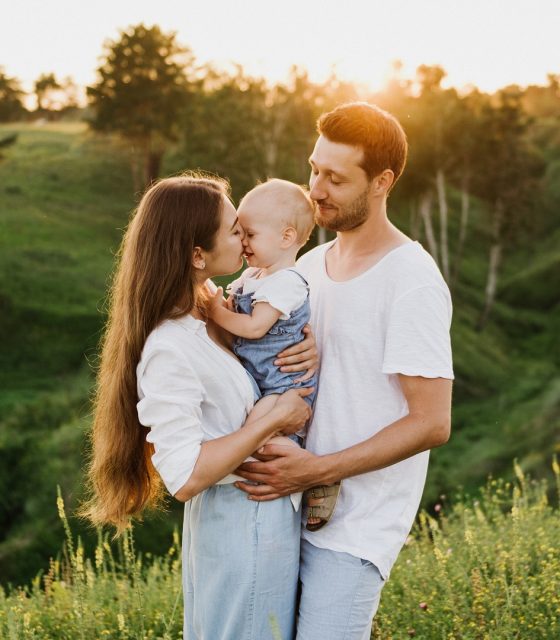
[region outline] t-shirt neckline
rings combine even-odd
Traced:
[[[361,273],[351,278],[340,281],[334,280],[328,273],[326,262],[326,256],[329,249],[332,248],[337,241],[335,238],[332,242],[327,245],[323,254],[322,265],[323,273],[328,282],[337,285],[347,284],[358,280],[375,270],[392,255],[405,247],[413,245],[419,245],[419,241],[410,240],[392,249],[381,257],[379,260],[370,267]]]

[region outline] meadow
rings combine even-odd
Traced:
[[[176,533],[180,524],[180,505],[170,505],[168,511],[149,515],[119,547],[110,545],[108,534],[95,533],[72,515],[83,494],[83,470],[87,458],[93,376],[104,317],[104,299],[120,238],[137,201],[125,152],[109,137],[94,137],[83,123],[18,124],[0,125],[0,138],[17,133],[18,140],[0,159],[0,330],[4,338],[0,358],[0,638],[180,638],[181,614],[179,551]],[[558,638],[558,577],[558,466],[553,474],[549,462],[560,449],[560,307],[558,303],[560,264],[558,209],[550,208],[546,222],[539,222],[509,254],[493,315],[482,333],[475,328],[483,301],[487,248],[483,206],[474,201],[469,249],[464,256],[462,278],[453,291],[455,311],[452,332],[456,376],[452,438],[449,444],[433,453],[421,516],[385,590],[374,638]],[[168,155],[162,173],[166,176],[190,165],[179,149]],[[408,231],[409,215],[405,203],[395,198],[391,213],[399,226]],[[65,503],[67,515],[60,519],[53,505],[60,485],[59,511]],[[450,208],[458,208],[459,194],[450,192]],[[480,496],[474,497],[491,473],[494,478]],[[551,171],[551,194],[560,177]],[[450,235],[457,234],[456,222],[451,220]],[[525,479],[527,471],[540,481]]]
[[[560,468],[556,459],[552,463],[556,486],[526,477],[519,465],[515,465],[515,481],[491,480],[475,499],[457,498],[449,504],[443,495],[434,516],[422,511],[384,589],[381,606],[370,637],[375,640],[399,640],[409,638],[453,640],[556,640],[560,632],[560,550],[556,541],[560,524]],[[64,500],[58,494],[58,512],[66,533],[65,551],[26,587],[0,591],[0,637],[10,640],[66,640],[104,638],[111,640],[174,640],[182,637],[181,554],[178,533],[174,533],[168,552],[160,557],[136,552],[133,529],[129,530],[118,545],[110,545],[107,534],[100,532],[93,555],[86,555],[81,540],[74,537],[65,513]]]

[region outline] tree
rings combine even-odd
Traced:
[[[98,81],[86,90],[95,115],[90,124],[95,131],[117,134],[129,150],[137,190],[148,184],[158,176],[163,155],[170,142],[176,140],[180,113],[184,106],[187,94],[188,74],[192,69],[193,57],[189,49],[182,47],[176,42],[175,33],[163,33],[158,26],[149,27],[139,24],[122,32],[119,40],[106,42],[103,62],[97,70]]]
[[[78,89],[72,78],[68,76],[59,81],[53,72],[48,74],[41,74],[34,84],[34,90],[37,100],[37,106],[36,113],[53,119],[70,110],[78,108]]]
[[[17,79],[8,77],[0,66],[0,122],[7,122],[16,120],[24,115],[26,111],[23,105],[22,100],[24,93],[21,88]]]
[[[41,74],[34,84],[34,90],[37,100],[37,110],[40,111],[53,109],[53,93],[61,89],[62,87],[56,79],[54,73],[48,74]]]
[[[490,244],[484,306],[478,322],[478,329],[483,330],[495,301],[505,245],[511,240],[522,226],[527,215],[532,209],[539,190],[540,180],[544,172],[544,165],[540,156],[528,143],[526,134],[530,122],[523,110],[521,102],[522,94],[517,88],[509,88],[499,92],[495,97],[495,104],[487,103],[482,114],[485,133],[485,147],[481,151],[472,182],[474,193],[489,205],[489,220]]]

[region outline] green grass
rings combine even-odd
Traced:
[[[0,528],[4,538],[0,544],[0,573],[3,582],[24,582],[57,550],[61,531],[49,505],[55,485],[60,483],[71,510],[79,503],[90,411],[89,394],[97,346],[103,326],[103,303],[116,249],[136,200],[126,157],[108,139],[93,137],[82,124],[0,125],[0,138],[18,132],[17,144],[4,150],[0,163],[0,268],[4,276],[0,282],[0,331],[4,339],[0,355]],[[489,473],[511,478],[511,460],[516,456],[525,467],[542,476],[552,453],[560,451],[560,305],[558,301],[558,263],[560,252],[552,214],[540,236],[535,230],[506,254],[499,301],[484,332],[475,329],[482,305],[487,252],[483,207],[474,200],[469,239],[459,283],[454,292],[454,320],[452,330],[455,372],[453,434],[448,445],[433,452],[423,505],[432,507],[440,494],[461,487],[472,492]],[[180,520],[178,507],[167,517],[148,522],[136,533],[140,549],[163,550],[172,527]],[[398,200],[390,204],[392,218],[406,230],[408,210],[404,203],[400,212]],[[179,151],[164,165],[171,173],[182,167]],[[82,526],[79,530],[88,549],[96,543]],[[457,236],[456,215],[451,217],[449,231],[452,242]],[[460,202],[452,192],[450,208],[456,212]]]
[[[476,499],[460,498],[450,505],[443,495],[435,516],[422,511],[384,589],[372,636],[376,640],[396,640],[414,637],[430,640],[554,640],[560,635],[560,549],[558,545],[560,470],[555,459],[553,487],[527,477],[516,463],[514,483],[492,479]],[[95,549],[89,556],[72,533],[64,512],[64,501],[58,496],[58,511],[66,533],[64,550],[44,574],[40,574],[26,587],[0,591],[0,637],[11,640],[23,638],[68,640],[100,638],[144,640],[150,638],[169,640],[182,638],[182,614],[180,546],[176,532],[167,554],[159,556],[136,553],[131,530],[115,548],[100,531]]]
[[[0,136],[18,133],[17,143],[5,152],[5,159],[0,162],[0,269],[4,275],[0,287],[0,330],[5,339],[0,358],[0,408],[8,408],[17,403],[19,393],[27,400],[32,393],[60,387],[65,377],[83,367],[84,354],[93,354],[98,341],[102,320],[99,310],[103,299],[114,253],[134,202],[128,168],[121,156],[87,134],[83,124],[37,126],[26,125],[0,126]]]

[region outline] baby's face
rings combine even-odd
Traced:
[[[267,268],[277,262],[286,250],[281,246],[285,224],[278,214],[270,197],[257,194],[248,194],[238,208],[238,220],[244,231],[243,245],[245,250],[244,254],[248,265],[252,267]]]

